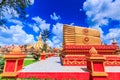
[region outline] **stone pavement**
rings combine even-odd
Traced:
[[[87,67],[85,66],[62,66],[60,60],[60,58],[58,57],[50,57],[52,58],[48,58],[45,60],[39,61],[27,66],[23,68],[20,72],[87,72]],[[105,68],[106,72],[120,72],[120,66],[106,66]]]
[[[27,66],[23,68],[24,69],[19,72],[88,72],[86,70],[86,66],[62,66],[60,60],[60,58],[58,57],[50,57],[52,58],[48,58],[45,60],[39,61],[30,65]]]
[[[120,72],[120,66],[106,66],[105,69],[106,72]]]

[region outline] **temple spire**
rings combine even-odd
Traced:
[[[42,41],[42,34],[41,31],[39,36],[38,41]]]
[[[115,38],[113,38],[112,41],[112,45],[117,45],[117,41],[116,43]]]
[[[114,41],[112,42],[115,42],[115,38],[111,39]]]

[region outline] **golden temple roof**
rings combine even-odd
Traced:
[[[40,32],[39,38],[38,36],[38,40],[34,45],[33,43],[33,48],[38,49],[42,48],[43,46],[42,36]]]
[[[33,47],[34,49],[38,50],[42,49],[44,44],[42,39],[42,35],[41,32],[38,38],[38,41],[32,45],[30,46],[29,47],[29,48]],[[51,49],[50,48],[47,44],[47,49]]]

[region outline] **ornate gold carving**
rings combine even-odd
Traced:
[[[104,64],[109,65],[120,65],[120,62],[118,61],[105,61]]]
[[[88,36],[87,38],[86,36],[84,39],[85,42],[88,42],[89,40]]]
[[[98,54],[97,50],[93,47],[89,50],[90,55],[98,55]]]
[[[100,32],[97,30],[86,28],[82,27],[78,27],[66,25],[64,25],[63,30],[63,45],[66,45],[71,43],[74,44],[72,43],[82,45],[88,44],[91,45],[100,45],[101,43],[100,36]]]
[[[20,47],[18,46],[17,46],[9,53],[12,54],[21,54],[22,52]]]
[[[83,43],[85,44],[89,44],[89,38],[87,36],[83,38]]]
[[[83,34],[87,35],[88,33],[88,29],[86,28],[83,29]]]
[[[87,35],[96,37],[100,37],[100,31],[99,31],[95,29],[82,27],[80,26],[74,26],[75,28],[75,34],[83,35]]]
[[[82,35],[78,35],[76,34],[75,38],[75,42],[76,44],[85,45],[85,44],[92,45],[100,45],[101,43],[101,42],[100,38],[95,37],[91,36]]]
[[[86,62],[84,58],[81,60],[80,60],[76,58],[77,59],[71,60],[68,59],[67,58],[66,63],[64,61],[64,64],[73,64],[73,65],[82,64],[86,64]]]

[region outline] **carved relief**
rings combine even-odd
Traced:
[[[84,45],[88,44],[86,45],[101,45],[100,32],[97,30],[86,28],[82,27],[78,27],[74,26],[64,25],[63,30],[63,45],[71,44],[72,43],[73,44]]]

